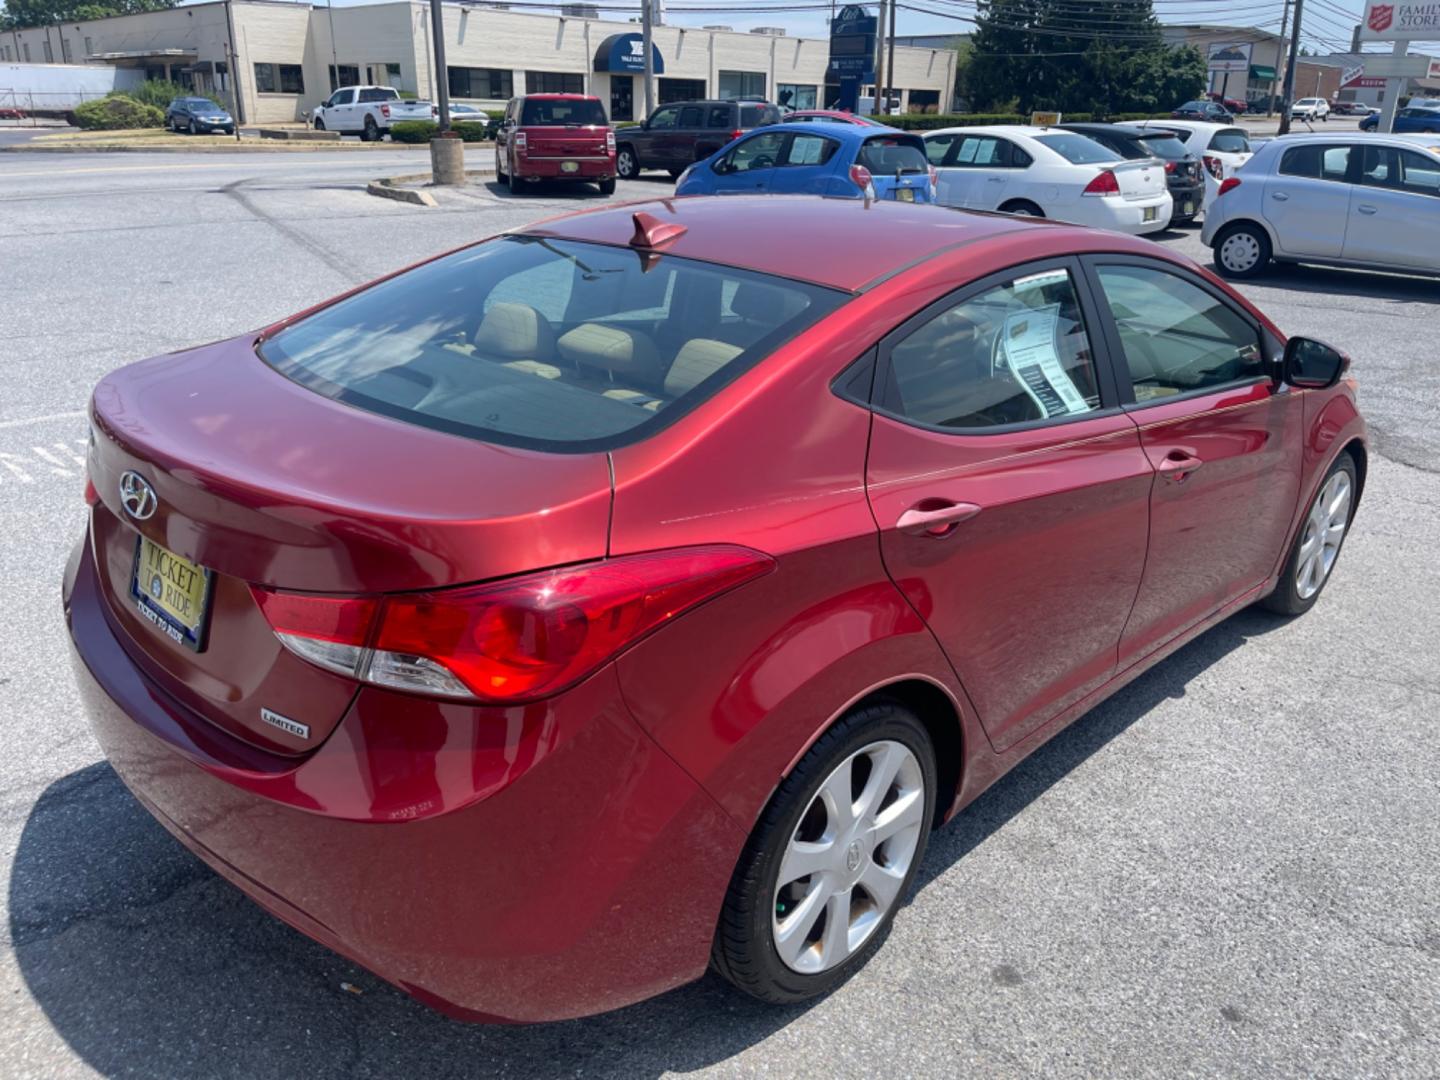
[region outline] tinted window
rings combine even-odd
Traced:
[[[869,138],[862,146],[856,161],[875,175],[886,176],[927,173],[929,164],[925,155],[915,140],[898,138],[891,136]]]
[[[686,106],[681,109],[678,122],[678,127],[689,129],[701,127],[702,111],[701,106]]]
[[[1236,128],[1228,128],[1217,131],[1211,139],[1207,149],[1225,153],[1250,153],[1251,149],[1248,138],[1243,130]]]
[[[1120,155],[1088,137],[1072,133],[1035,136],[1035,141],[1040,143],[1059,154],[1072,164],[1090,164],[1115,162],[1121,160]]]
[[[522,126],[603,126],[608,123],[602,106],[597,99],[547,99],[525,98],[520,122]]]
[[[376,285],[286,328],[258,347],[263,359],[285,375],[327,397],[423,426],[494,441],[560,448],[612,446],[637,429],[651,430],[712,391],[846,299],[837,291],[668,255],[651,262],[630,249],[527,237],[505,237],[448,256]]]
[[[1347,146],[1302,145],[1288,148],[1283,154],[1278,171],[1284,175],[1343,182],[1347,175],[1351,148]]]
[[[1243,317],[1206,291],[1170,272],[1138,266],[1101,266],[1099,275],[1105,297],[1115,318],[1137,401],[1141,403],[1264,374],[1257,332]]]
[[[359,102],[364,103],[394,101],[399,99],[399,95],[395,90],[386,88],[367,88],[359,91]]]
[[[1360,181],[1362,185],[1403,191],[1430,196],[1440,195],[1440,160],[1414,151],[1385,147],[1366,146],[1362,148],[1361,174]]]
[[[835,141],[821,136],[798,134],[792,137],[783,164],[788,165],[820,165],[828,162],[838,147]]]
[[[746,129],[777,122],[781,119],[778,108],[773,106],[745,104],[740,106],[740,126]]]
[[[1142,137],[1139,142],[1151,155],[1167,160],[1183,160],[1188,153],[1183,143],[1177,138],[1172,135],[1151,135]]]
[[[1203,111],[1209,108],[1213,107],[1213,103],[1206,101],[1190,101],[1182,105],[1178,111]]]
[[[664,108],[656,111],[652,116],[649,122],[650,128],[657,128],[670,129],[676,126],[679,113],[679,108]]]
[[[718,129],[731,128],[734,121],[731,105],[715,105],[708,108],[705,127]]]
[[[1073,283],[1067,270],[1057,269],[1026,275],[957,303],[916,330],[891,349],[889,376],[880,402],[887,411],[929,426],[972,429],[1081,414],[1100,408],[1091,349]]]

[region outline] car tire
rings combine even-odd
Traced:
[[[524,181],[512,171],[507,174],[508,187],[512,195],[518,195],[523,194]]]
[[[1257,277],[1265,271],[1272,257],[1272,245],[1263,227],[1249,222],[1240,222],[1222,229],[1213,241],[1214,263],[1220,275],[1231,279],[1242,280]]]
[[[361,138],[363,142],[373,142],[380,141],[382,137],[377,123],[372,116],[367,115],[365,118]]]
[[[1332,574],[1351,523],[1358,493],[1358,475],[1354,459],[1349,452],[1341,452],[1328,470],[1300,525],[1276,587],[1261,603],[1270,611],[1289,616],[1302,615],[1315,604]]]
[[[602,196],[609,196],[614,194],[616,190],[617,182],[614,177],[599,181],[597,185],[599,192]]]
[[[853,709],[817,741],[775,791],[746,844],[727,891],[712,948],[712,965],[725,979],[749,995],[777,1005],[797,1002],[829,992],[860,968],[880,944],[897,910],[904,904],[924,854],[934,816],[938,780],[932,743],[922,722],[898,703],[882,701]],[[849,935],[826,934],[841,924],[831,916],[843,910]],[[842,789],[850,801],[847,809],[827,795]],[[794,876],[806,859],[818,868],[808,874]],[[829,834],[828,854],[815,850]]]
[[[193,136],[198,134],[198,130],[193,119],[188,124],[188,134]]]
[[[496,156],[496,174],[497,182],[505,182],[507,179],[507,174],[503,166],[503,156],[497,149]]]
[[[1045,214],[1039,206],[1027,200],[1012,200],[1000,206],[998,211],[1018,216],[1044,218]]]
[[[318,116],[314,118],[313,125],[313,130],[320,131],[325,131],[326,129],[323,118]]]
[[[636,178],[641,171],[638,158],[633,148],[628,145],[621,145],[617,151],[616,160],[617,175],[620,179],[631,180]]]

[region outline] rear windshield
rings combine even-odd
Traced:
[[[532,99],[525,100],[520,121],[521,126],[605,126],[608,122],[601,103],[594,99]]]
[[[366,103],[393,101],[399,100],[398,92],[392,88],[373,87],[359,90],[359,102]]]
[[[258,352],[276,370],[324,396],[421,426],[500,443],[570,451],[606,449],[644,437],[697,404],[790,338],[838,307],[849,294],[773,276],[666,255],[645,257],[630,249],[543,238],[510,236],[497,239],[428,263],[320,311],[261,343]]]
[[[780,112],[777,107],[769,105],[762,105],[742,104],[740,108],[740,126],[746,129],[778,122],[781,118]]]
[[[1216,131],[1209,144],[1208,149],[1225,153],[1251,153],[1251,148],[1246,133],[1240,128],[1228,128]]]
[[[1186,158],[1188,153],[1183,143],[1177,138],[1171,135],[1152,135],[1143,137],[1139,140],[1146,150],[1155,156],[1167,160],[1182,160]]]
[[[869,138],[863,145],[857,159],[858,163],[877,176],[893,176],[899,174],[915,174],[928,172],[929,165],[924,149],[911,140],[889,136]]]
[[[1108,148],[1089,138],[1078,134],[1069,133],[1036,136],[1036,141],[1055,151],[1072,163],[1077,164],[1090,164],[1122,161],[1121,156]]]

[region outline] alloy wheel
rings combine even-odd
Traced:
[[[632,151],[627,148],[620,150],[617,156],[617,173],[622,178],[629,179],[633,178],[637,171],[636,165]]]
[[[1352,499],[1352,482],[1347,472],[1341,470],[1335,472],[1324,485],[1315,500],[1305,523],[1303,537],[1296,562],[1295,590],[1301,600],[1307,600],[1316,594],[1326,581],[1335,562],[1348,525]]]
[[[783,853],[776,882],[772,919],[772,938],[777,954],[787,967],[803,974],[815,974],[837,967],[865,944],[898,900],[919,844],[926,805],[924,773],[913,751],[896,740],[871,742],[841,762],[822,783],[798,823]]]
[[[1245,231],[1239,231],[1228,236],[1220,246],[1219,257],[1225,269],[1237,274],[1243,274],[1253,269],[1258,262],[1261,254],[1259,242],[1253,234]]]

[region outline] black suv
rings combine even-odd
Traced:
[[[632,179],[645,169],[665,169],[675,178],[695,161],[702,160],[750,129],[779,122],[783,117],[778,106],[763,102],[725,100],[670,103],[659,107],[642,124],[617,131],[617,172],[620,178]]]

